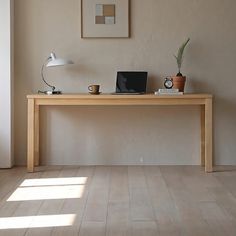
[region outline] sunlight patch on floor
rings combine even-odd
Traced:
[[[24,180],[20,186],[10,196],[7,201],[23,201],[44,200],[63,199],[82,198],[85,186],[87,181],[87,177],[71,177],[69,178],[55,178],[33,179],[28,179]]]
[[[54,227],[58,227],[69,226],[73,225],[76,215],[77,214],[66,214],[62,215],[48,215],[32,216],[14,217],[10,217],[0,218],[0,229],[14,229],[29,228],[33,228]]]
[[[14,192],[8,199],[7,201],[26,201],[35,200],[64,199],[81,198],[83,194],[84,190],[84,186],[82,185],[74,185],[70,186],[56,186],[36,187],[17,188]]]
[[[69,177],[67,178],[51,178],[33,179],[28,179],[24,180],[22,184],[19,186],[22,187],[45,186],[51,186],[68,185],[77,185],[86,184],[87,180],[87,177]]]

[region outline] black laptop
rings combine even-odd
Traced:
[[[147,81],[148,73],[143,71],[119,71],[118,73],[117,71],[116,88],[116,92],[112,94],[142,94],[146,93]]]

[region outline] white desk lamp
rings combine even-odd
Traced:
[[[47,86],[51,88],[51,90],[45,91],[38,91],[39,93],[43,93],[49,95],[56,94],[60,94],[63,92],[59,91],[54,90],[56,89],[55,86],[51,85],[47,82],[46,81],[44,75],[44,71],[45,67],[63,66],[66,65],[70,64],[74,64],[73,61],[60,58],[57,58],[55,54],[55,53],[52,52],[45,62],[42,66],[41,72],[41,76],[43,81]]]

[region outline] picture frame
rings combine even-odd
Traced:
[[[81,38],[130,38],[130,0],[81,0]]]

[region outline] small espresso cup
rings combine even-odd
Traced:
[[[100,85],[92,85],[88,86],[88,89],[91,94],[99,94]]]

